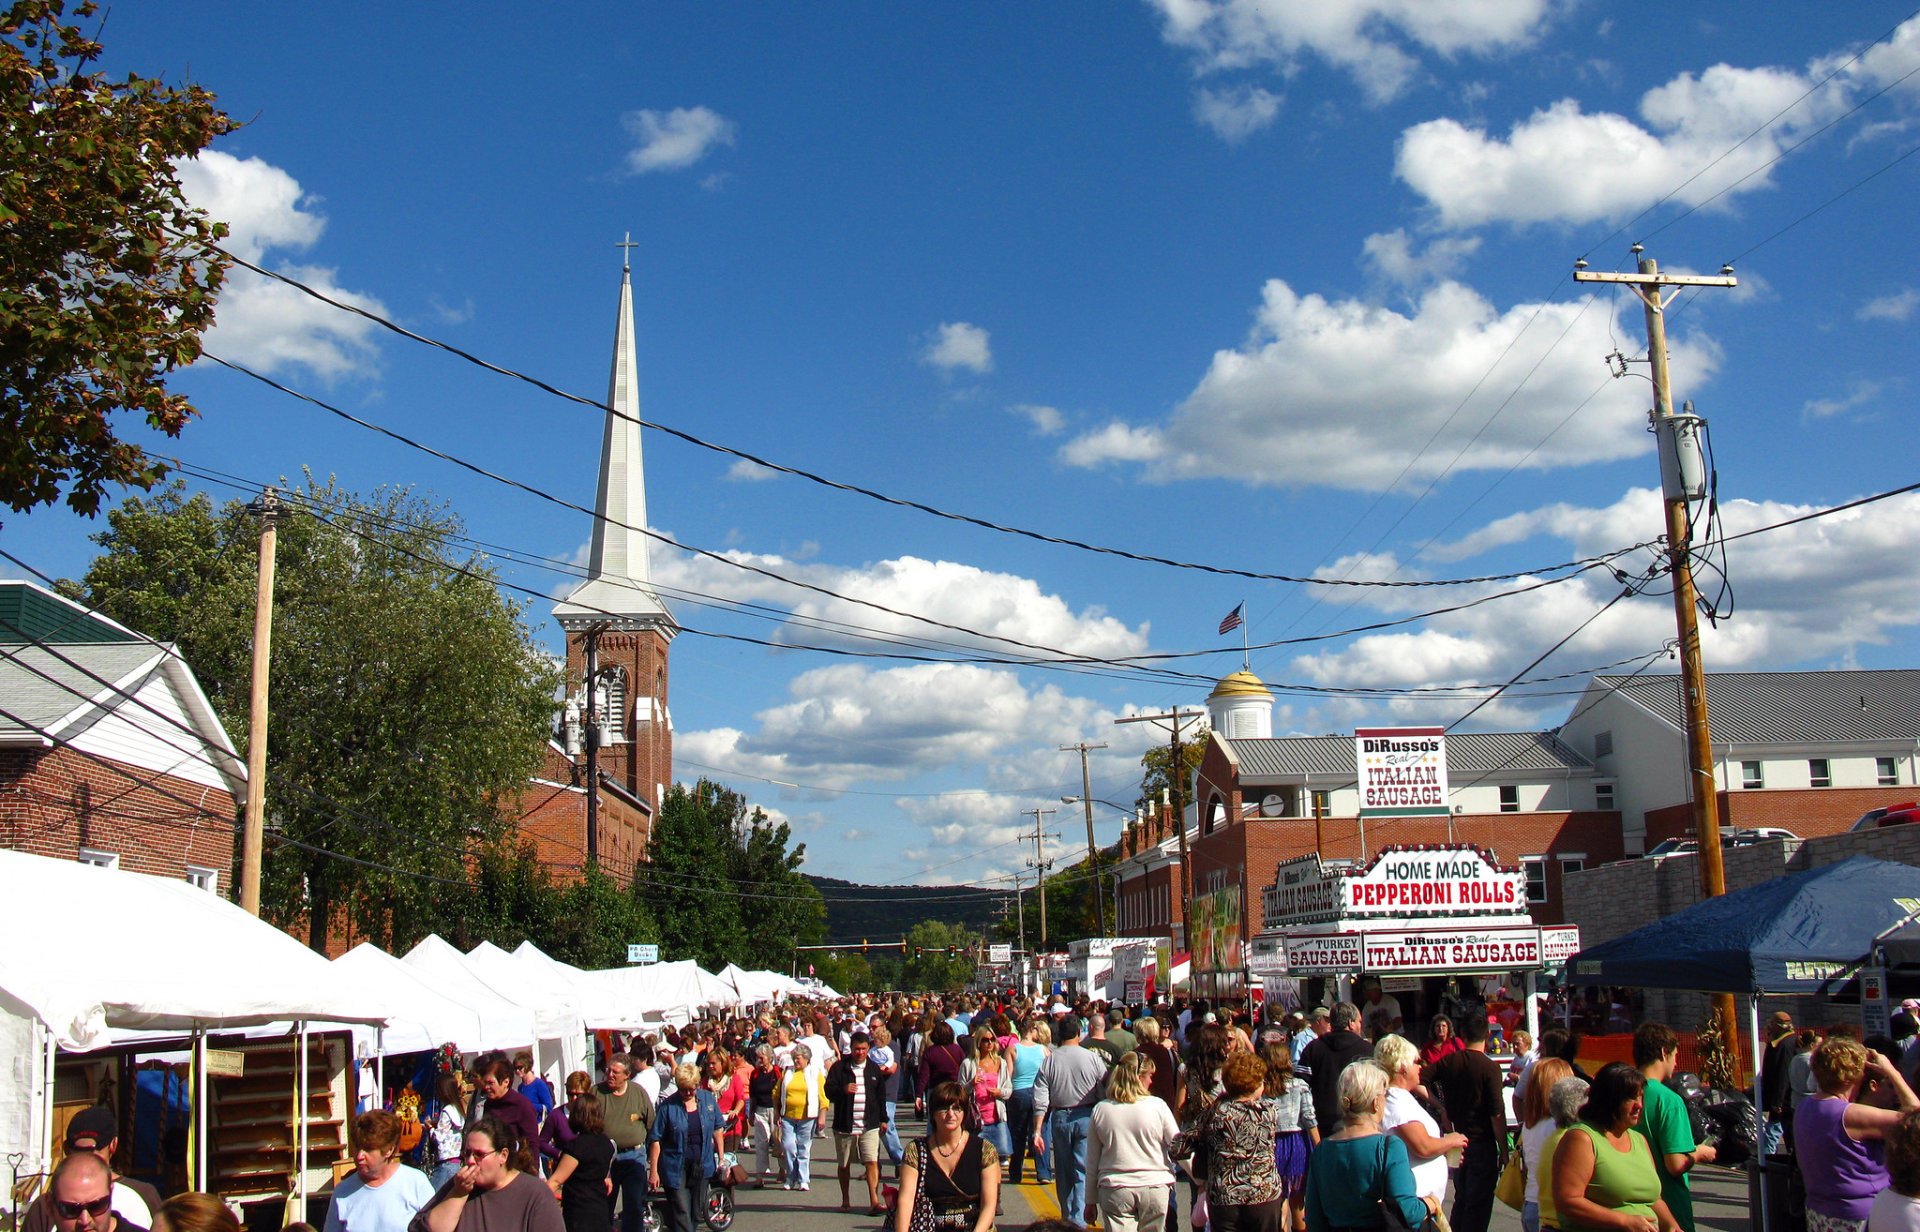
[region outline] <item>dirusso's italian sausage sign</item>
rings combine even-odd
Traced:
[[[1438,727],[1414,728],[1363,728],[1354,730],[1360,818],[1446,815],[1449,811],[1445,729]]]
[[[1363,963],[1365,971],[1377,973],[1456,972],[1479,970],[1502,971],[1540,967],[1540,931],[1536,928],[1472,930],[1458,929],[1367,931],[1363,941]]]

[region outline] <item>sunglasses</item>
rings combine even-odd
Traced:
[[[89,1202],[79,1203],[54,1200],[54,1206],[59,1217],[68,1220],[76,1220],[84,1214],[97,1220],[106,1216],[112,1208],[112,1196],[110,1194]]]
[[[491,1148],[482,1150],[470,1149],[463,1152],[461,1157],[465,1162],[476,1163],[497,1152],[504,1152],[507,1148]]]
[[[951,1113],[956,1114],[962,1114],[966,1111],[963,1105],[949,1105],[932,1108],[931,1112],[935,1115]]]

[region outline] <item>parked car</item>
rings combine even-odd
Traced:
[[[1777,827],[1754,827],[1721,831],[1722,850],[1748,846],[1774,839],[1795,839],[1799,837],[1791,831]],[[1644,853],[1644,858],[1658,858],[1675,855],[1698,853],[1698,842],[1692,838],[1672,838],[1663,841]]]
[[[1910,801],[1868,810],[1850,827],[1851,831],[1860,831],[1920,821],[1920,802]]]

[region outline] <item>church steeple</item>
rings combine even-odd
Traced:
[[[629,238],[622,243],[623,261],[608,398],[609,411],[605,418],[588,578],[553,610],[558,621],[568,632],[602,624],[625,629],[655,627],[669,638],[679,630],[651,587],[647,538],[640,531],[647,523],[636,349],[633,321],[630,266],[624,251],[636,246]]]

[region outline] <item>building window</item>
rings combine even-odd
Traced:
[[[188,865],[186,869],[186,880],[197,888],[213,893],[218,893],[219,874],[217,869],[202,866]]]
[[[1821,758],[1809,759],[1809,770],[1810,786],[1817,788],[1830,787],[1832,783],[1829,759]]]
[[[1311,793],[1311,815],[1315,818],[1325,818],[1330,816],[1330,792],[1325,790],[1316,790]]]
[[[1876,776],[1877,784],[1881,786],[1892,786],[1897,785],[1898,779],[1895,759],[1891,757],[1880,757],[1875,759]]]
[[[1761,789],[1764,785],[1761,761],[1743,761],[1741,763],[1742,789]]]
[[[1546,873],[1546,862],[1542,857],[1523,858],[1522,865],[1526,881],[1527,901],[1532,904],[1546,903],[1548,899]]]
[[[83,847],[79,849],[77,858],[80,863],[108,869],[117,869],[120,864],[120,856],[116,853]]]
[[[627,680],[624,670],[618,667],[603,668],[600,675],[602,681],[596,718],[600,728],[602,745],[623,744],[627,742],[628,718]]]
[[[1615,751],[1611,730],[1596,732],[1594,739],[1594,751],[1596,757],[1610,756]]]
[[[1516,812],[1520,811],[1517,785],[1501,785],[1499,789],[1499,811],[1505,813]]]
[[[1562,877],[1572,873],[1576,873],[1584,869],[1584,857],[1562,857],[1560,863]]]
[[[1615,799],[1615,783],[1609,782],[1597,782],[1594,787],[1595,795],[1595,808],[1601,810],[1613,810],[1617,807]]]

